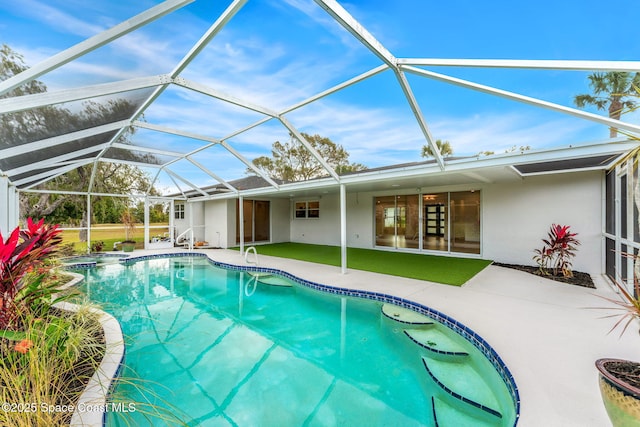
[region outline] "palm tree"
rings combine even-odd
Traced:
[[[583,108],[588,105],[594,105],[600,110],[608,109],[609,117],[619,121],[622,114],[626,110],[637,108],[636,101],[632,99],[627,99],[630,97],[637,97],[638,93],[636,89],[640,88],[640,73],[620,72],[612,72],[600,73],[596,72],[588,76],[590,82],[589,85],[593,91],[593,95],[589,94],[575,95],[574,102],[578,108]],[[612,127],[610,130],[610,137],[614,139],[617,135],[617,129]]]
[[[441,155],[445,157],[453,154],[453,150],[449,141],[443,141],[439,139],[435,141],[435,142]],[[430,145],[424,145],[422,148],[421,157],[435,157]]]

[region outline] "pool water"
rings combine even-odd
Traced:
[[[136,402],[136,412],[108,412],[107,425],[271,426],[448,426],[513,426],[516,418],[514,402],[504,381],[482,353],[459,335],[436,321],[404,323],[402,309],[397,310],[378,301],[330,294],[309,288],[279,275],[257,275],[215,266],[206,258],[177,257],[153,259],[123,265],[113,264],[82,271],[85,276],[85,290],[91,299],[100,303],[119,320],[126,338],[126,358],[121,381],[112,394],[113,401],[128,403]]]

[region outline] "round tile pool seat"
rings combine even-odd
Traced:
[[[293,286],[292,282],[283,277],[266,272],[248,272],[252,277],[257,278],[258,282],[263,284],[272,286],[291,287]]]
[[[463,406],[466,412],[482,418],[497,419],[503,419],[502,414],[496,409],[499,405],[489,386],[475,370],[472,366],[466,363],[453,363],[422,357],[423,364],[429,375],[442,392],[437,397],[451,405]]]
[[[430,351],[439,355],[455,357],[465,357],[469,355],[462,346],[457,343],[447,335],[436,328],[430,328],[426,329],[418,329],[404,330],[404,332],[413,342]]]
[[[381,311],[386,317],[401,323],[413,325],[431,325],[434,323],[432,319],[426,316],[409,309],[392,304],[386,303],[382,305]]]

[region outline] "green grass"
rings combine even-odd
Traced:
[[[94,224],[91,231],[91,242],[102,241],[104,245],[103,251],[108,251],[113,250],[113,243],[125,240],[125,231],[122,224]],[[87,246],[87,242],[81,242],[79,238],[80,234],[79,230],[65,230],[62,232],[63,244],[73,243],[76,252],[82,253],[86,252]],[[140,249],[144,248],[144,228],[143,224],[138,224],[133,234],[132,239],[136,241],[136,248]],[[150,229],[150,236],[161,235],[169,229],[167,224],[165,228],[154,228]],[[160,226],[166,225],[161,223],[155,224],[149,225]]]
[[[488,260],[450,257],[356,248],[347,248],[347,268],[435,282],[445,284],[459,286],[465,283],[492,262]],[[300,260],[335,266],[340,266],[341,254],[339,246],[316,245],[287,242],[255,246],[259,254]]]

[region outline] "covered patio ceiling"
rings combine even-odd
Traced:
[[[371,67],[355,71],[323,90],[285,106],[257,94],[228,92],[229,86],[216,84],[215,76],[189,72],[191,65],[199,59],[248,4],[247,0],[234,0],[213,19],[205,31],[170,69],[156,74],[102,82],[100,77],[86,85],[67,84],[44,93],[13,96],[12,91],[32,81],[67,70],[68,66],[148,27],[152,30],[155,22],[175,14],[199,0],[168,0],[60,52],[0,83],[0,115],[32,111],[50,106],[60,106],[72,111],[80,109],[84,100],[106,105],[123,96],[128,106],[106,121],[62,132],[53,129],[44,137],[23,141],[4,141],[0,148],[0,173],[19,191],[33,191],[42,184],[81,166],[93,165],[93,174],[83,190],[89,195],[94,191],[96,166],[101,162],[128,164],[147,170],[154,186],[163,181],[165,194],[200,199],[262,194],[285,197],[312,192],[336,192],[343,183],[351,191],[388,189],[392,186],[417,187],[457,184],[489,183],[507,179],[519,179],[526,173],[545,173],[545,163],[589,158],[579,168],[605,168],[620,154],[634,147],[637,143],[626,138],[598,143],[489,156],[444,157],[439,150],[414,88],[426,81],[433,81],[571,117],[634,134],[640,133],[640,126],[530,96],[430,70],[434,68],[577,71],[640,71],[640,62],[629,61],[448,59],[397,57],[335,0],[314,0],[326,14],[323,23],[333,31],[336,26],[371,57]],[[341,176],[301,134],[314,132],[299,112],[359,85],[375,82],[381,75],[394,81],[397,94],[402,98],[420,137],[419,142],[432,148],[433,160],[389,168],[381,167]],[[257,130],[278,128],[281,135],[291,135],[298,139],[324,169],[326,177],[298,183],[281,184],[251,163],[256,156],[267,154],[274,139],[259,138],[276,134]],[[202,122],[182,127],[171,118],[151,111],[157,103],[171,101],[169,94],[191,100],[199,107],[207,102],[214,116],[220,107],[247,120],[245,125],[216,130]],[[235,188],[226,166],[230,161],[262,178],[268,186],[245,190]],[[236,140],[243,137],[252,138],[264,148],[259,153]],[[214,185],[225,187],[224,194],[207,191]],[[558,168],[571,170],[578,166],[565,165]],[[518,170],[518,165],[533,165]],[[124,142],[125,135],[134,135]]]

